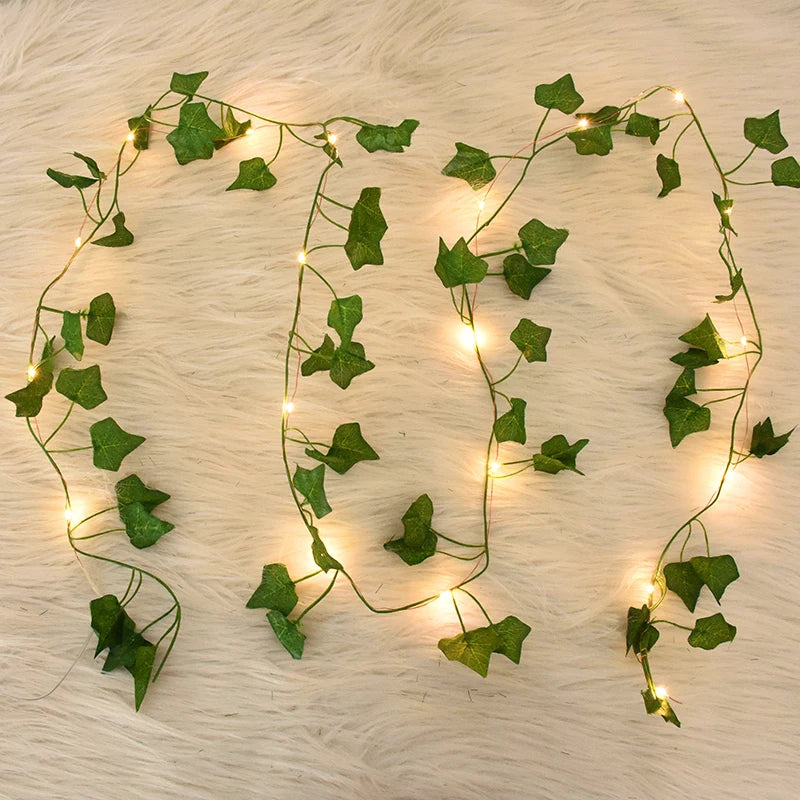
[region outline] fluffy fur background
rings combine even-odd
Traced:
[[[51,303],[78,308],[99,292],[112,291],[122,314],[110,349],[91,346],[85,363],[100,362],[110,401],[96,412],[79,412],[65,441],[82,444],[89,422],[108,414],[149,439],[124,465],[174,496],[163,512],[177,527],[153,550],[133,554],[172,583],[184,604],[184,627],[173,657],[137,715],[128,674],[102,675],[88,647],[61,688],[41,702],[22,700],[48,691],[80,653],[88,632],[87,603],[94,593],[64,540],[59,486],[8,403],[0,416],[2,542],[0,596],[0,795],[4,798],[220,798],[414,800],[465,798],[792,798],[799,779],[797,697],[800,625],[796,618],[798,445],[738,470],[711,519],[713,548],[736,555],[743,577],[726,593],[723,612],[740,629],[735,643],[710,653],[690,649],[681,631],[664,631],[653,668],[681,704],[682,731],[644,714],[639,665],[624,657],[623,622],[627,605],[642,602],[647,574],[669,533],[709,496],[720,470],[728,415],[719,410],[710,431],[671,451],[661,407],[675,376],[676,338],[711,310],[728,337],[740,336],[732,307],[711,307],[713,295],[725,289],[710,191],[717,186],[693,134],[680,155],[685,187],[659,201],[654,155],[671,145],[628,139],[605,158],[578,158],[569,144],[550,150],[486,244],[502,247],[532,215],[571,230],[556,267],[527,305],[497,284],[480,289],[487,358],[499,375],[514,361],[508,333],[522,315],[553,328],[548,363],[524,366],[511,389],[527,399],[530,444],[559,432],[592,440],[580,458],[587,476],[525,474],[496,487],[493,566],[476,588],[495,618],[515,613],[533,626],[520,667],[497,659],[487,680],[440,657],[435,641],[458,630],[452,611],[433,605],[409,614],[377,617],[364,610],[344,583],[307,620],[306,657],[295,663],[279,648],[261,613],[243,609],[266,561],[285,561],[296,575],[308,565],[307,539],[291,506],[279,458],[281,358],[294,292],[295,260],[317,167],[307,153],[291,146],[274,168],[280,183],[267,193],[224,193],[239,160],[270,150],[271,134],[263,131],[205,161],[180,168],[160,134],[126,180],[122,202],[137,243],[120,252],[89,248]],[[31,318],[39,292],[64,261],[79,222],[76,198],[44,177],[47,166],[69,170],[75,149],[110,165],[129,118],[166,87],[172,71],[209,70],[212,94],[281,119],[316,119],[342,112],[394,124],[409,115],[422,122],[406,155],[367,154],[346,134],[340,147],[347,168],[330,191],[353,198],[364,185],[384,187],[386,265],[353,272],[339,257],[325,260],[336,284],[365,298],[360,338],[377,368],[343,393],[322,375],[301,382],[296,419],[314,439],[355,418],[382,459],[328,482],[334,513],[323,522],[332,547],[377,604],[408,602],[464,574],[458,561],[408,569],[381,549],[410,501],[425,490],[435,499],[439,530],[478,538],[481,458],[490,418],[484,384],[460,343],[453,308],[432,270],[438,235],[451,242],[474,222],[475,198],[466,186],[438,174],[457,140],[505,153],[527,142],[539,114],[532,88],[570,71],[589,108],[622,101],[655,83],[684,87],[725,165],[747,153],[741,120],[780,109],[784,132],[800,156],[798,4],[787,1],[570,2],[385,0],[201,0],[167,3],[29,1],[0,4],[0,264],[0,386],[6,394],[23,380]],[[766,186],[737,191],[738,252],[762,321],[767,352],[749,402],[750,423],[770,414],[781,432],[797,423],[797,261],[800,192]],[[103,507],[115,479],[79,453],[65,462],[84,510]],[[303,330],[312,341],[321,335],[326,293],[310,282]],[[125,576],[88,565],[96,591],[122,591]],[[770,157],[760,151],[742,179],[768,178]],[[110,555],[132,553],[123,539],[103,545]],[[716,611],[706,597],[697,611]]]

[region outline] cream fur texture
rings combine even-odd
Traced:
[[[559,432],[592,440],[580,457],[586,476],[528,473],[498,484],[494,495],[492,566],[473,587],[495,619],[514,613],[533,626],[519,667],[496,656],[487,680],[441,657],[435,642],[459,631],[452,609],[436,604],[402,615],[370,615],[344,582],[307,619],[306,655],[296,663],[278,646],[261,613],[243,608],[265,562],[284,561],[295,576],[309,567],[308,542],[291,504],[279,456],[282,355],[294,294],[297,252],[318,166],[303,147],[290,145],[275,167],[278,185],[266,193],[224,192],[242,159],[269,152],[275,140],[266,128],[204,161],[179,168],[161,132],[124,182],[122,205],[137,242],[125,250],[89,249],[49,300],[59,307],[81,307],[103,290],[114,294],[121,314],[111,347],[90,346],[84,364],[100,363],[110,401],[93,412],[76,411],[62,446],[82,445],[90,422],[108,415],[149,440],[123,466],[173,495],[162,514],[177,525],[156,547],[138,554],[123,538],[96,544],[101,553],[132,557],[169,580],[184,603],[184,626],[173,656],[136,715],[127,673],[102,674],[87,642],[89,599],[125,588],[122,571],[77,564],[64,540],[60,486],[8,403],[0,416],[0,569],[0,796],[6,800],[159,798],[293,800],[481,800],[488,798],[611,800],[674,798],[788,800],[797,794],[800,627],[796,612],[799,443],[738,469],[709,520],[713,551],[734,554],[743,575],[723,598],[723,613],[738,629],[737,640],[710,653],[691,649],[682,631],[665,629],[652,666],[677,702],[681,731],[643,713],[641,671],[622,642],[626,607],[643,602],[648,573],[670,533],[708,498],[720,473],[730,412],[717,405],[711,430],[671,450],[661,408],[676,374],[677,337],[710,311],[728,338],[741,336],[733,304],[712,306],[713,297],[726,289],[710,192],[718,185],[695,135],[679,151],[685,186],[659,201],[654,154],[670,150],[674,126],[655,147],[630,137],[606,157],[578,157],[566,143],[541,156],[522,190],[483,244],[499,250],[531,216],[571,231],[555,267],[527,304],[493,282],[480,289],[478,315],[489,363],[499,376],[514,362],[508,334],[523,315],[553,329],[547,363],[526,364],[510,383],[510,393],[527,399],[529,445]],[[471,540],[480,538],[481,458],[491,416],[484,383],[464,346],[450,300],[432,270],[438,236],[451,243],[475,222],[475,194],[440,172],[459,140],[495,152],[512,152],[529,140],[539,117],[532,89],[570,71],[589,108],[622,101],[659,82],[683,87],[726,166],[745,156],[742,119],[780,109],[784,133],[800,157],[799,6],[789,0],[545,2],[518,0],[202,0],[165,2],[15,0],[0,3],[0,354],[2,394],[20,386],[37,295],[65,261],[81,219],[76,196],[45,178],[46,167],[70,171],[74,149],[110,165],[130,118],[167,87],[172,71],[209,70],[208,92],[271,117],[307,121],[342,112],[396,125],[406,116],[422,121],[407,154],[365,153],[344,128],[340,148],[347,169],[330,185],[333,196],[354,199],[363,185],[383,187],[385,265],[354,272],[334,250],[320,262],[343,294],[361,293],[366,314],[358,335],[377,368],[342,392],[321,374],[300,382],[295,419],[314,439],[356,419],[382,459],[328,480],[332,513],[321,527],[372,603],[395,605],[437,592],[464,574],[463,563],[444,559],[409,569],[382,549],[410,501],[425,491],[435,500],[437,529]],[[757,185],[736,191],[737,248],[763,327],[766,355],[753,384],[748,423],[771,416],[779,432],[797,424],[798,191]],[[88,513],[107,504],[117,476],[94,469],[86,452],[63,458],[79,507]],[[309,280],[302,331],[310,341],[321,339],[328,300],[324,287]],[[770,156],[760,151],[741,172],[742,180],[768,179]],[[720,386],[742,377],[735,361],[708,377]],[[45,700],[25,699],[47,693],[78,658],[66,681]],[[685,623],[690,615],[671,601],[668,616]],[[464,603],[467,624],[481,625],[480,612]],[[156,609],[160,597],[148,591],[139,607]],[[714,600],[702,599],[697,615],[715,614]],[[531,448],[507,446],[509,459]]]

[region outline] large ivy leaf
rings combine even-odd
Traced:
[[[522,318],[510,335],[510,339],[517,347],[528,362],[541,361],[547,361],[546,346],[553,331],[549,328],[537,325],[527,318]]]
[[[536,86],[534,96],[536,104],[545,108],[556,109],[566,114],[572,114],[581,106],[584,101],[582,96],[576,91],[571,74],[567,73],[551,84],[540,84]]]
[[[637,655],[642,649],[641,640],[642,636],[650,624],[650,612],[648,607],[645,603],[641,608],[630,606],[627,613],[626,638],[626,655],[632,648]]]
[[[82,317],[80,313],[75,313],[68,311],[64,311],[61,332],[61,337],[63,338],[66,350],[78,361],[82,359],[84,352],[84,345],[82,333]]]
[[[522,254],[516,253],[506,257],[503,262],[503,272],[504,278],[511,292],[524,299],[530,299],[533,288],[547,276],[552,270],[546,267],[534,266]]]
[[[277,179],[271,172],[261,156],[239,162],[239,173],[236,179],[226,189],[226,191],[245,189],[261,191],[271,188],[277,183]]]
[[[498,643],[494,651],[505,656],[515,664],[520,664],[522,644],[531,631],[531,627],[514,616],[508,616],[493,626],[498,638]]]
[[[203,103],[187,103],[181,107],[178,127],[175,128],[165,137],[173,148],[178,163],[184,165],[198,159],[209,159],[213,157],[214,149],[214,141],[224,138],[224,131],[209,117],[206,107]]]
[[[112,296],[108,293],[104,293],[92,299],[87,316],[86,337],[103,345],[108,345],[113,332],[116,315],[116,309]]]
[[[467,182],[473,190],[478,190],[496,178],[496,172],[488,152],[478,148],[473,147],[462,142],[456,142],[456,154],[445,166],[442,170],[442,174],[451,177],[460,178]]]
[[[541,444],[541,452],[534,455],[533,460],[534,469],[552,474],[566,469],[584,475],[576,466],[576,459],[579,452],[589,443],[589,439],[579,439],[570,446],[565,436],[558,434]]]
[[[170,84],[170,90],[175,93],[187,95],[191,99],[193,95],[197,92],[198,88],[208,75],[208,70],[195,73],[187,74],[173,73]]]
[[[731,555],[712,556],[714,557],[697,556],[692,558],[690,562],[698,576],[710,590],[718,603],[729,584],[739,578],[739,572],[735,561]]]
[[[771,164],[771,180],[775,186],[787,186],[796,188],[800,188],[800,166],[795,157],[790,156],[777,160]]]
[[[127,123],[130,131],[133,135],[133,147],[137,150],[145,150],[149,148],[149,140],[151,128],[151,124],[149,118],[152,112],[152,106],[148,106],[142,115],[128,119]]]
[[[338,333],[343,345],[348,345],[351,341],[355,328],[363,320],[362,298],[358,295],[332,299],[326,323]]]
[[[327,465],[340,474],[344,474],[358,462],[366,460],[378,460],[379,456],[375,451],[365,440],[362,435],[359,423],[353,422],[339,425],[334,433],[331,446],[326,455],[314,448],[310,448],[305,451],[307,455]]]
[[[531,219],[518,232],[522,246],[528,259],[532,265],[551,265],[555,263],[557,252],[560,247],[566,240],[569,234],[568,229],[550,228],[538,219]]]
[[[733,641],[737,632],[737,628],[726,621],[720,612],[712,616],[697,619],[694,628],[688,638],[688,643],[693,647],[710,650],[723,643]]]
[[[670,391],[667,397],[685,397],[696,393],[695,370],[686,366]]]
[[[577,154],[584,155],[590,155],[595,154],[600,156],[604,156],[609,154],[613,148],[613,143],[611,125],[597,125],[574,131],[567,133],[567,137],[575,146]]]
[[[173,529],[174,525],[158,518],[149,512],[147,508],[140,502],[133,502],[120,507],[120,517],[125,525],[126,531],[132,545],[138,549],[142,549],[153,545],[164,535]]]
[[[54,338],[47,341],[44,345],[41,360],[35,367],[35,373],[24,388],[13,392],[4,397],[16,405],[16,417],[36,417],[41,411],[44,397],[51,391],[53,383],[54,357]]]
[[[632,136],[648,138],[654,146],[660,135],[660,120],[655,117],[634,112],[630,115],[625,129],[625,133]]]
[[[325,468],[324,463],[310,470],[297,466],[293,478],[293,484],[295,488],[309,503],[317,518],[321,518],[331,512],[331,508],[327,501],[324,488],[324,476]]]
[[[330,569],[339,570],[343,570],[342,564],[330,555],[316,528],[310,525],[309,530],[313,539],[311,549],[313,558],[316,564],[327,573]]]
[[[110,594],[94,599],[90,602],[91,628],[96,632],[98,640],[95,652],[95,657],[114,643],[120,641],[122,637],[124,620],[128,616],[115,595]]]
[[[772,455],[778,452],[788,441],[795,428],[781,435],[775,437],[774,433],[771,418],[767,417],[764,421],[754,424],[749,452],[756,457],[761,458],[766,455]]]
[[[788,147],[788,143],[781,133],[779,115],[779,110],[776,110],[766,117],[762,118],[749,117],[744,120],[744,135],[746,139],[757,147],[768,150],[771,154],[776,154]]]
[[[420,121],[412,119],[406,119],[399,125],[394,127],[385,125],[365,125],[361,127],[356,135],[357,142],[370,153],[380,150],[391,152],[404,152],[404,147],[411,146],[411,136],[418,126]]]
[[[660,698],[655,696],[648,688],[641,691],[643,697],[647,713],[661,716],[665,722],[674,724],[678,727],[682,726],[674,711],[671,707],[667,698]]]
[[[61,371],[56,382],[56,390],[68,399],[88,410],[95,408],[106,400],[107,396],[102,386],[100,368],[97,364],[84,369],[76,369],[66,368]]]
[[[263,566],[261,584],[254,592],[246,604],[247,608],[258,608],[275,609],[287,617],[298,603],[298,597],[294,583],[291,579],[285,564],[275,563]]]
[[[681,186],[681,176],[678,162],[661,154],[658,154],[656,165],[657,173],[662,183],[662,188],[658,195],[659,198],[667,196],[673,190]]]
[[[222,129],[224,133],[224,138],[217,140],[213,140],[214,148],[218,150],[235,140],[244,136],[251,127],[251,120],[241,121],[236,120],[232,109],[228,106],[223,122]]]
[[[93,462],[96,467],[112,471],[117,471],[125,457],[142,444],[146,439],[140,436],[128,433],[121,428],[112,417],[108,417],[93,424],[90,428],[90,434],[93,450]]]
[[[714,203],[720,215],[720,223],[722,228],[726,228],[735,234],[736,233],[731,224],[730,217],[734,203],[734,200],[729,198],[724,199],[716,193],[712,192]]]
[[[525,444],[526,440],[525,411],[527,403],[523,398],[510,398],[511,406],[510,410],[496,419],[493,428],[495,437],[498,443],[512,441]]]
[[[274,609],[268,612],[267,617],[274,632],[279,642],[294,659],[301,659],[304,648],[305,636],[300,629],[299,623],[291,621],[279,610]]]
[[[365,187],[361,192],[358,200],[353,208],[348,229],[348,236],[344,246],[345,252],[354,270],[358,270],[366,264],[382,265],[384,260],[380,245],[380,241],[388,229],[388,226],[379,205],[381,194],[381,189],[377,187]]]
[[[119,508],[134,503],[141,504],[147,511],[152,512],[154,508],[170,499],[170,495],[164,492],[146,486],[135,473],[115,483],[115,491]]]
[[[703,350],[695,348],[688,349],[690,350],[674,355],[669,360],[681,366],[695,369],[717,364],[719,359],[712,358]]]
[[[705,431],[709,428],[711,419],[711,411],[707,407],[703,407],[686,398],[673,394],[667,396],[663,412],[669,424],[669,430],[672,447],[677,447],[686,436],[692,433]]]
[[[360,343],[353,341],[343,344],[334,351],[331,361],[329,374],[332,381],[342,389],[347,389],[354,378],[373,369],[374,363],[366,359],[364,346]]]
[[[463,237],[461,236],[452,249],[448,249],[443,240],[439,238],[439,249],[435,267],[435,272],[445,287],[449,288],[470,283],[478,283],[483,280],[488,270],[488,263],[471,252]]]
[[[65,188],[72,188],[85,189],[97,182],[97,178],[85,176],[80,176],[69,174],[49,168],[46,171],[47,176]]]
[[[493,625],[465,632],[451,638],[444,638],[438,641],[438,647],[450,661],[458,661],[484,677],[488,674],[489,663],[492,654],[500,644],[500,639]]]
[[[108,247],[119,247],[128,246],[132,244],[134,240],[134,236],[132,232],[125,227],[125,216],[123,212],[119,212],[113,216],[112,221],[114,228],[114,233],[105,236],[91,241],[93,245]]]
[[[690,612],[694,612],[698,598],[704,584],[702,579],[696,572],[690,562],[676,562],[665,565],[664,572],[667,588],[672,591],[680,597]]]
[[[403,537],[388,541],[384,544],[384,548],[388,551],[396,553],[406,564],[413,565],[420,563],[435,553],[438,541],[438,537],[432,526],[433,504],[428,494],[423,494],[414,501],[402,517],[404,533]]]
[[[682,341],[704,351],[710,359],[717,360],[727,358],[727,355],[725,343],[713,323],[708,313],[701,323],[694,328],[678,337]]]

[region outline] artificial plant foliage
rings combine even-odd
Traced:
[[[358,462],[370,460],[379,460],[379,456],[363,437],[359,423],[353,422],[339,425],[334,433],[332,442],[326,454],[315,448],[306,448],[305,452],[310,457],[322,462],[339,474],[344,474]]]
[[[705,583],[695,570],[691,562],[675,562],[664,565],[663,572],[667,588],[679,596],[690,612],[694,612],[701,591]]]
[[[295,584],[290,577],[285,564],[274,563],[263,566],[261,582],[247,602],[247,608],[258,608],[273,609],[288,617],[297,604],[299,599],[295,588]]]
[[[170,499],[170,495],[160,490],[149,487],[135,473],[117,482],[115,486],[115,492],[118,506],[120,510],[130,504],[141,504],[147,511],[151,512],[158,506]]]
[[[82,318],[81,314],[68,311],[63,311],[63,320],[60,334],[64,342],[65,349],[78,361],[82,359],[85,349],[82,331]]]
[[[775,436],[771,420],[768,416],[765,420],[754,425],[749,450],[750,454],[758,458],[762,458],[766,455],[773,455],[788,443],[790,437],[794,430],[794,428],[783,434]]]
[[[569,234],[568,230],[559,228],[551,228],[538,219],[530,219],[518,232],[521,244],[527,258],[532,265],[551,265],[555,263],[558,251],[567,239]]]
[[[226,191],[245,189],[261,191],[271,188],[277,183],[276,177],[272,174],[263,158],[259,156],[239,162],[239,173],[236,179],[227,187]]]
[[[526,318],[522,318],[510,335],[510,339],[520,351],[525,359],[530,362],[547,360],[546,346],[552,333],[552,329],[538,325]]]
[[[479,148],[473,147],[462,142],[456,142],[456,154],[445,166],[441,171],[444,175],[461,179],[467,182],[473,190],[478,190],[496,178],[496,171],[492,163],[489,153]]]
[[[358,200],[353,208],[348,229],[348,237],[344,246],[345,252],[354,270],[358,270],[366,264],[383,265],[384,259],[380,245],[381,240],[388,229],[388,226],[379,205],[381,189],[377,187],[367,187],[362,190]]]
[[[639,137],[649,138],[651,144],[655,145],[660,135],[660,120],[656,117],[651,116],[634,112],[629,117],[625,129],[626,134]]]
[[[716,648],[720,644],[733,641],[737,632],[737,628],[727,622],[720,612],[709,617],[696,619],[695,625],[688,638],[688,643],[693,647],[709,650]]]
[[[108,293],[104,293],[92,299],[86,317],[86,337],[103,345],[108,345],[113,333],[116,316],[116,307],[112,296]]]
[[[406,564],[413,566],[434,555],[437,549],[438,539],[437,533],[432,527],[432,521],[434,510],[432,500],[426,493],[418,497],[409,507],[401,519],[404,531],[402,538],[387,541],[383,546],[387,551],[396,553]]]
[[[323,517],[332,511],[325,494],[324,483],[325,465],[321,464],[310,470],[297,465],[293,478],[293,486],[305,499],[318,519]]]
[[[68,399],[88,410],[96,407],[107,400],[107,396],[102,386],[100,368],[97,364],[84,369],[63,368],[59,374],[56,383],[56,390]]]
[[[744,120],[744,137],[758,148],[764,149],[773,154],[777,154],[789,146],[787,141],[781,133],[779,114],[779,110],[776,110],[764,118],[749,117]]]
[[[678,446],[687,435],[708,430],[711,422],[711,411],[706,407],[701,406],[684,396],[680,396],[673,391],[667,396],[663,412],[668,422],[670,440],[673,448]]]
[[[525,444],[527,438],[525,420],[525,411],[527,403],[523,398],[510,398],[511,409],[496,419],[494,423],[494,439],[499,443],[510,441]]]
[[[16,406],[16,417],[36,417],[41,411],[44,397],[49,393],[53,386],[54,370],[54,337],[45,341],[40,362],[32,365],[33,375],[29,372],[27,386],[4,396]]]
[[[210,117],[204,102],[188,103],[181,106],[179,124],[165,137],[173,148],[175,157],[179,164],[184,165],[199,159],[209,159],[213,157],[215,149],[214,143],[225,138],[225,132]]]
[[[589,443],[589,439],[579,439],[571,445],[563,434],[558,434],[542,443],[539,453],[534,454],[532,461],[534,469],[548,473],[555,474],[563,470],[567,470],[583,475],[576,465],[578,453]]]
[[[662,183],[662,187],[658,195],[659,199],[665,197],[672,191],[681,186],[681,177],[680,168],[678,162],[672,158],[667,157],[662,154],[657,154],[656,167],[657,173]]]
[[[302,633],[299,623],[291,621],[280,610],[274,609],[267,612],[267,618],[276,637],[285,650],[295,659],[301,659],[303,654],[306,636]]]
[[[356,135],[357,142],[366,150],[371,153],[380,150],[395,153],[402,153],[406,147],[411,146],[411,136],[419,125],[419,121],[412,119],[406,119],[397,126],[390,126],[378,124],[362,123]]]
[[[125,525],[126,533],[132,545],[138,549],[142,549],[152,546],[164,535],[173,530],[174,525],[155,516],[141,502],[135,502],[124,505],[120,510],[120,517]]]
[[[794,156],[790,156],[774,161],[771,166],[771,181],[776,186],[787,186],[795,188],[800,188],[800,165]]]
[[[566,74],[550,84],[543,83],[536,86],[534,96],[535,103],[547,109],[555,109],[565,114],[572,114],[581,106],[584,101],[582,96],[577,92],[571,74]]]
[[[445,287],[450,288],[470,283],[480,283],[484,278],[488,270],[488,263],[471,252],[465,240],[461,236],[452,248],[448,248],[443,239],[439,238],[439,249],[434,271]]]
[[[124,459],[145,441],[145,437],[130,433],[122,429],[113,418],[108,417],[89,426],[93,453],[93,462],[96,467],[111,471],[118,471]]]
[[[128,246],[132,244],[134,240],[134,236],[132,232],[125,227],[125,214],[121,211],[113,216],[112,221],[114,228],[114,232],[106,236],[91,241],[91,244],[106,247],[119,247]]]
[[[221,119],[221,125],[224,135],[221,139],[215,139],[213,143],[216,150],[218,150],[250,132],[252,124],[250,120],[237,120],[230,106],[223,112],[223,106],[220,107]]]
[[[517,252],[506,257],[503,262],[503,275],[510,291],[516,295],[526,300],[530,299],[533,290],[552,270],[548,268],[531,264],[526,257]]]

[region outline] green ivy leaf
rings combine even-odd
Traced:
[[[648,625],[642,633],[639,639],[639,644],[640,652],[649,652],[656,644],[660,636],[660,631],[652,625]]]
[[[550,328],[537,325],[527,318],[522,318],[510,335],[510,339],[517,347],[528,362],[541,361],[547,361],[546,347],[552,332]]]
[[[90,242],[94,245],[108,247],[117,247],[128,246],[134,242],[134,234],[125,227],[125,216],[123,212],[119,212],[111,219],[114,226],[115,232]]]
[[[689,350],[675,355],[670,358],[670,361],[684,367],[697,368],[713,365],[718,363],[718,359],[712,358],[703,350],[695,348],[690,348]]]
[[[348,236],[344,246],[345,252],[354,270],[358,270],[366,264],[381,265],[385,262],[380,246],[380,241],[388,229],[387,224],[379,205],[381,194],[381,189],[377,187],[365,187],[361,192],[358,200],[353,208],[348,229]]]
[[[54,338],[47,341],[44,346],[40,362],[36,366],[36,371],[35,375],[24,388],[13,392],[4,397],[16,405],[16,417],[36,417],[41,411],[43,399],[50,391],[53,385],[54,351]]]
[[[294,583],[291,579],[285,564],[274,563],[263,566],[261,583],[251,596],[246,605],[247,608],[258,608],[275,609],[287,617],[298,603],[298,597]]]
[[[363,320],[362,298],[356,295],[340,298],[333,298],[327,317],[327,324],[338,333],[343,346],[351,342],[355,328]]]
[[[347,344],[343,344],[334,351],[331,361],[329,374],[332,381],[342,389],[347,389],[354,378],[373,369],[374,363],[366,359],[364,346],[360,343],[352,341]]]
[[[321,518],[331,512],[331,508],[327,501],[324,488],[324,478],[325,466],[322,464],[310,470],[297,466],[293,478],[293,484],[295,488],[309,503],[317,518]]]
[[[796,188],[800,188],[800,165],[794,157],[790,156],[778,160],[772,163],[771,168],[771,180],[775,186],[787,186]]]
[[[704,351],[710,359],[715,359],[715,360],[727,358],[727,354],[724,341],[717,330],[708,314],[707,314],[701,323],[694,328],[683,334],[678,337],[678,339]]]
[[[184,165],[198,159],[211,159],[214,152],[214,141],[224,138],[224,131],[211,120],[203,103],[187,103],[181,107],[178,127],[175,128],[165,137],[173,148],[178,163]]]
[[[775,437],[774,433],[771,418],[767,417],[763,422],[756,423],[753,429],[750,447],[749,450],[752,455],[761,458],[766,455],[772,455],[778,452],[782,447],[786,445],[795,428],[781,435]]]
[[[487,677],[491,655],[500,644],[500,639],[493,626],[468,631],[451,638],[444,638],[438,641],[438,647],[448,660],[460,662],[483,677]]]
[[[152,512],[154,508],[170,499],[170,495],[166,493],[146,486],[135,473],[121,480],[115,485],[115,491],[119,508],[134,503],[141,504],[147,511]]]
[[[650,623],[650,612],[648,607],[645,603],[641,608],[633,607],[629,607],[627,615],[626,640],[626,655],[632,648],[637,655],[642,649],[641,642],[641,638]]]
[[[493,627],[498,638],[498,644],[493,651],[505,656],[515,664],[520,664],[522,644],[531,631],[531,627],[514,616],[508,616],[499,622],[494,624]]]
[[[715,295],[715,302],[719,303],[732,300],[743,286],[743,280],[741,270],[737,270],[730,278],[731,293],[724,295]]]
[[[357,142],[370,153],[380,150],[391,152],[404,152],[404,147],[411,146],[411,136],[418,126],[420,121],[412,119],[405,119],[401,124],[395,127],[384,125],[363,125],[356,135]]]
[[[64,311],[61,332],[61,336],[64,341],[66,350],[77,360],[80,361],[84,353],[84,344],[82,334],[81,314],[68,311]]]
[[[483,280],[488,270],[488,263],[471,252],[463,237],[461,236],[452,249],[448,249],[444,242],[440,237],[438,255],[435,266],[435,272],[445,287],[449,288],[470,283],[478,283]]]
[[[100,169],[96,161],[92,158],[84,155],[77,152],[73,152],[72,155],[85,163],[91,175],[98,180],[104,180],[106,176]]]
[[[100,369],[97,364],[84,369],[76,369],[66,368],[61,371],[56,382],[56,390],[68,399],[86,409],[91,410],[107,400],[107,396],[102,386]]]
[[[251,128],[251,120],[241,121],[236,120],[232,109],[228,106],[223,122],[222,129],[224,133],[224,138],[215,140],[213,143],[216,150],[220,149],[233,141],[246,135],[247,131]]]
[[[93,424],[90,428],[90,433],[93,449],[93,462],[95,467],[111,471],[118,471],[121,464],[125,457],[142,444],[146,439],[140,436],[128,433],[121,428],[112,417],[108,417]]]
[[[455,142],[457,152],[442,170],[442,174],[451,177],[462,179],[468,183],[473,190],[478,190],[496,178],[496,172],[488,152],[478,148],[473,147],[462,142]]]
[[[365,440],[362,435],[359,423],[354,422],[339,425],[334,433],[331,446],[326,455],[314,448],[304,450],[308,456],[322,462],[338,473],[343,474],[358,462],[366,460],[379,460],[379,456],[375,451]]]
[[[629,118],[625,129],[625,133],[632,136],[648,138],[654,146],[660,135],[660,120],[656,117],[640,114],[634,111]]]
[[[72,188],[85,189],[97,182],[97,178],[92,178],[85,176],[78,176],[61,172],[48,167],[46,171],[47,176],[65,188]]]
[[[578,130],[567,133],[567,138],[574,143],[576,149],[576,153],[582,155],[590,155],[595,154],[601,156],[609,154],[613,148],[611,125],[599,125]]]
[[[108,345],[113,332],[116,314],[116,309],[112,296],[108,293],[104,293],[92,299],[87,316],[86,337],[103,345]]]
[[[718,603],[728,585],[739,578],[739,572],[734,559],[729,554],[711,557],[698,556],[692,558],[690,562],[698,576],[710,590]]]
[[[694,612],[698,598],[704,584],[702,579],[695,571],[691,562],[675,562],[665,565],[664,572],[667,588],[679,596],[690,612]]]
[[[147,150],[149,147],[149,140],[151,128],[151,124],[149,118],[152,112],[152,106],[148,106],[144,113],[141,116],[130,118],[127,122],[129,129],[133,135],[133,147],[137,150]]]
[[[726,621],[720,612],[710,617],[697,619],[694,628],[688,638],[688,643],[693,647],[710,650],[723,643],[733,641],[737,632],[737,628]]]
[[[330,370],[333,358],[336,348],[334,341],[328,334],[325,334],[322,344],[317,348],[313,352],[301,365],[301,375],[308,376],[316,372]]]
[[[528,259],[532,265],[551,265],[555,263],[557,252],[560,247],[566,240],[569,234],[568,229],[550,228],[538,219],[531,219],[518,232],[522,246]]]
[[[191,99],[201,84],[209,74],[207,70],[195,73],[187,74],[173,73],[170,84],[170,90],[175,93],[187,95]]]
[[[142,549],[153,545],[165,534],[173,530],[174,525],[162,520],[151,514],[140,501],[124,505],[120,509],[120,516],[126,528],[126,532],[132,545],[138,549]]]
[[[327,573],[330,569],[339,570],[343,570],[342,564],[330,555],[316,528],[312,526],[309,529],[313,539],[311,549],[313,558],[316,564]]]
[[[524,399],[510,397],[511,409],[507,412],[496,419],[493,426],[495,438],[498,443],[512,441],[525,444],[526,440],[525,411],[527,403]]]
[[[585,100],[575,89],[572,76],[568,73],[551,84],[540,84],[536,86],[534,97],[535,103],[543,108],[556,109],[566,114],[573,114],[582,104]]]
[[[291,621],[282,613],[278,610],[272,610],[267,613],[267,618],[278,640],[287,652],[295,659],[301,659],[304,648],[305,636],[300,629],[299,623]]]
[[[271,188],[277,183],[277,179],[271,172],[261,156],[239,162],[239,174],[233,183],[227,187],[226,191],[245,189],[261,191]]]
[[[788,143],[781,133],[779,115],[779,110],[776,110],[766,117],[762,118],[749,117],[744,120],[744,135],[746,139],[757,147],[768,150],[771,154],[776,154],[788,147]]]
[[[667,196],[673,190],[681,186],[681,176],[678,162],[661,154],[658,154],[656,166],[658,175],[662,183],[662,188],[658,195],[659,198]]]
[[[404,532],[403,537],[387,541],[383,546],[387,551],[396,553],[407,565],[414,565],[420,563],[435,553],[438,541],[437,533],[432,527],[432,518],[434,511],[433,504],[428,494],[423,494],[414,501],[402,517]]]
[[[678,446],[688,434],[705,431],[709,428],[711,419],[711,411],[707,407],[703,407],[684,397],[671,394],[667,398],[663,412],[669,424],[670,439],[673,448]]]
[[[512,293],[526,300],[530,298],[533,288],[551,272],[549,268],[532,265],[523,255],[516,253],[506,257],[503,262],[503,274],[506,282]]]
[[[576,466],[576,458],[579,452],[589,443],[589,439],[579,439],[570,446],[565,436],[558,434],[541,444],[541,452],[534,455],[533,460],[534,469],[552,474],[567,469],[583,476],[583,474]]]
[[[671,397],[679,398],[688,396],[696,393],[695,373],[694,368],[686,367],[681,374],[668,394],[668,398]]]
[[[649,688],[641,691],[648,714],[653,714],[661,716],[665,722],[674,724],[678,727],[682,726],[674,711],[666,698],[661,699],[652,694]]]
[[[91,626],[97,635],[98,641],[95,653],[95,657],[113,644],[122,640],[123,623],[127,615],[116,596],[109,594],[93,599],[90,603]]]
[[[723,199],[717,193],[712,192],[714,203],[720,215],[720,221],[722,228],[726,228],[735,234],[737,233],[733,228],[730,220],[730,216],[734,203],[733,199]]]

